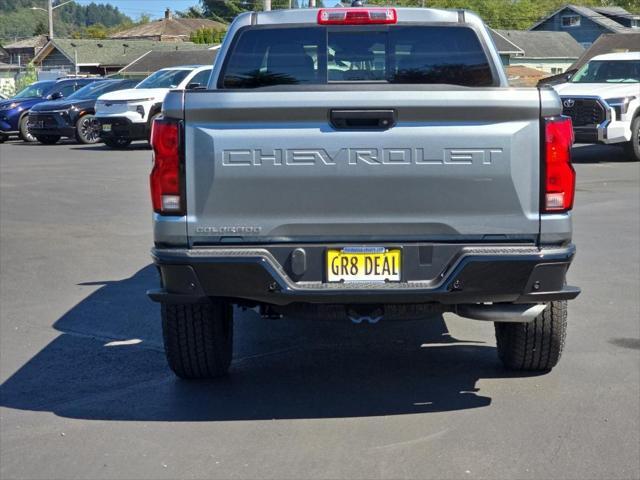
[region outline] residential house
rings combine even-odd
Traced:
[[[123,68],[118,72],[121,76],[137,78],[143,78],[160,69],[184,65],[212,65],[217,55],[219,47],[208,49],[183,51],[151,51],[147,52]]]
[[[0,45],[0,62],[5,63],[7,63],[9,59],[10,56],[8,52]]]
[[[640,30],[636,33],[626,34],[609,34],[603,35],[597,39],[595,43],[581,55],[579,59],[570,66],[570,70],[576,70],[580,68],[595,56],[611,53],[628,52],[640,52]]]
[[[508,61],[505,65],[526,67],[550,74],[562,73],[572,65],[584,52],[584,48],[570,35],[566,32],[542,31],[496,30],[494,37],[500,37],[517,47],[519,51],[510,54]]]
[[[640,16],[631,14],[622,8],[591,8],[569,4],[557,10],[531,27],[530,31],[547,31],[566,32],[587,49],[601,34],[620,33],[631,33],[637,30]]]
[[[613,6],[615,7],[589,7],[593,10],[609,18],[626,27],[640,29],[640,15],[630,13],[623,8]]]
[[[494,30],[490,30],[490,33],[496,48],[500,56],[503,65],[505,66],[509,65],[510,59],[512,55],[523,55],[524,51],[504,36],[500,35]]]
[[[222,23],[207,19],[195,18],[175,18],[169,9],[167,9],[163,18],[159,20],[150,22],[136,26],[132,28],[112,34],[109,38],[114,39],[124,39],[128,40],[135,39],[176,42],[183,41],[189,41],[192,33],[203,28],[221,31],[226,30],[227,26]]]
[[[4,50],[8,53],[9,57],[6,63],[21,65],[27,65],[35,56],[48,42],[48,37],[44,35],[39,35],[30,38],[19,40],[4,46]]]
[[[94,75],[106,75],[118,72],[124,67],[151,50],[155,50],[167,52],[175,51],[200,50],[208,46],[187,42],[167,42],[144,40],[86,39],[64,39],[54,38],[43,47],[33,60],[34,64],[42,70],[51,70],[60,72],[60,74],[71,73]]]

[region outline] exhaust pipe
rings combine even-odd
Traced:
[[[461,304],[455,306],[454,313],[462,317],[476,320],[498,322],[506,322],[527,323],[532,321],[545,310],[548,304]]]

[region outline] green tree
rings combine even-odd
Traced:
[[[25,71],[21,73],[18,77],[16,81],[16,91],[19,91],[23,89],[36,81],[37,81],[37,72],[34,63],[29,63],[26,67]]]
[[[183,18],[204,18],[204,13],[202,9],[198,6],[193,6],[188,8],[188,9],[184,11],[176,12],[176,16]]]
[[[190,41],[199,44],[211,44],[220,43],[224,37],[226,31],[217,29],[209,28],[202,28],[197,30],[196,30],[190,34]]]
[[[34,36],[48,34],[48,27],[43,21],[39,21],[36,25],[36,26],[33,33]]]
[[[262,2],[261,0],[242,0],[236,1],[226,0],[222,1],[218,0],[202,0],[203,10],[206,17],[209,17],[219,21],[230,22],[239,14],[246,11],[261,10]]]

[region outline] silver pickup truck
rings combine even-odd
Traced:
[[[147,292],[152,300],[160,302],[167,359],[175,374],[185,378],[206,378],[226,374],[232,358],[234,307],[256,308],[267,318],[285,315],[351,319],[355,323],[422,317],[444,312],[495,323],[498,354],[507,369],[550,370],[560,359],[566,332],[567,301],[576,297],[580,289],[567,285],[564,277],[576,251],[570,237],[575,175],[570,156],[573,139],[571,119],[563,116],[559,96],[551,89],[511,89],[486,26],[476,15],[463,11],[362,7],[246,13],[233,21],[217,58],[207,89],[171,92],[165,99],[162,118],[155,121],[152,134],[154,164],[151,175],[155,246],[151,252],[161,275],[160,288]]]

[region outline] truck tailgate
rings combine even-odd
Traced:
[[[357,89],[314,91],[195,91],[184,95],[188,236],[191,244],[210,244],[220,242],[298,241],[356,241],[404,240],[493,241],[536,240],[539,230],[540,140],[540,95],[538,90],[493,88],[374,89],[364,85]],[[371,119],[389,120],[389,128],[372,126]]]

